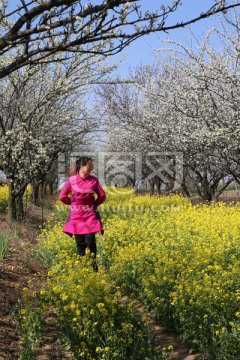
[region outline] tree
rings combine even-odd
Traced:
[[[0,27],[1,34],[0,43],[0,79],[8,75],[24,66],[53,61],[53,55],[58,54],[54,61],[64,61],[70,58],[74,53],[85,54],[100,54],[106,56],[115,54],[136,39],[151,32],[163,32],[182,27],[220,12],[229,10],[240,5],[240,1],[232,0],[229,5],[225,0],[218,1],[213,0],[211,8],[207,9],[197,16],[187,21],[179,21],[172,24],[171,21],[173,13],[177,12],[181,4],[180,0],[176,0],[166,6],[159,1],[157,11],[143,11],[137,0],[105,0],[96,4],[92,1],[84,4],[81,0],[21,0],[15,1],[15,5],[8,4],[8,0],[1,0]]]
[[[112,68],[104,65],[103,59],[86,56],[85,59],[76,56],[64,66],[59,63],[39,64],[33,68],[28,66],[23,70],[17,70],[0,82],[1,91],[0,102],[0,165],[3,169],[7,177],[9,185],[9,215],[11,219],[20,220],[24,217],[23,206],[23,194],[28,184],[33,183],[36,188],[39,182],[45,180],[47,175],[60,152],[73,149],[77,143],[83,143],[85,134],[93,131],[98,124],[93,118],[90,110],[85,107],[86,97],[92,84],[102,80]]]
[[[151,194],[154,194],[154,187],[160,194],[161,185],[165,184],[168,191],[173,187],[173,182],[166,171],[160,174],[156,170],[154,174],[153,168],[157,169],[160,165],[155,157],[153,160],[152,154],[157,152],[161,159],[169,163],[169,155],[165,154],[169,149],[158,146],[163,143],[163,135],[158,130],[156,125],[151,117],[152,110],[158,108],[158,102],[154,101],[150,104],[149,110],[146,116],[143,112],[145,102],[147,98],[142,90],[140,86],[135,86],[138,84],[149,89],[150,83],[150,79],[155,79],[157,72],[157,68],[151,67],[144,68],[140,66],[136,73],[142,74],[141,78],[135,74],[131,74],[132,78],[128,83],[105,85],[96,91],[102,100],[102,108],[105,119],[107,137],[105,138],[106,144],[102,150],[113,152],[121,154],[125,153],[126,157],[125,162],[136,154],[141,158],[141,179],[135,175],[135,163],[133,162],[132,166],[128,166],[128,171],[124,170],[119,167],[120,172],[123,171],[122,176],[126,176],[125,184],[131,184],[137,192],[140,184],[149,185]],[[148,157],[151,153],[151,158]],[[123,155],[121,155],[123,161]],[[126,174],[129,174],[127,178]]]
[[[149,152],[153,151],[158,152],[165,151],[183,154],[184,161],[180,183],[185,193],[189,196],[193,185],[204,200],[212,200],[214,196],[218,196],[231,181],[239,178],[239,95],[239,20],[237,14],[231,21],[224,19],[222,29],[211,29],[201,43],[188,48],[172,41],[162,52],[155,67],[148,66],[144,68],[139,68],[131,79],[132,84],[124,85],[127,89],[117,87],[110,89],[106,86],[100,94],[104,99],[106,105],[105,110],[111,123],[113,120],[118,126],[118,133],[111,132],[111,138],[114,134],[114,145],[116,149],[122,146],[129,151],[133,151],[130,144],[134,144],[136,151]],[[218,50],[214,50],[210,43],[212,34],[219,35],[222,40],[222,47]],[[125,139],[119,138],[120,128]],[[223,186],[219,189],[222,180],[225,180]],[[171,180],[177,180],[169,173]]]
[[[168,120],[173,130],[169,132],[174,142],[174,147],[184,154],[184,164],[188,177],[194,184],[200,196],[205,200],[212,200],[214,196],[218,197],[226,187],[233,179],[233,173],[238,177],[233,161],[235,158],[235,164],[239,162],[239,57],[239,17],[235,12],[232,16],[232,22],[222,17],[222,28],[210,30],[203,41],[198,44],[198,49],[184,47],[183,45],[174,43],[174,49],[166,49],[170,55],[167,61],[161,60],[162,68],[169,73],[176,75],[166,82],[164,77],[160,78],[162,88],[168,87],[169,91],[161,94],[165,99],[165,106],[168,110]],[[219,50],[214,50],[211,44],[211,38],[213,34],[217,35],[223,43]],[[226,180],[221,187],[222,180]],[[156,94],[159,87],[154,90]],[[156,95],[156,101],[160,96]]]

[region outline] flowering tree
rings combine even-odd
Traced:
[[[155,11],[142,11],[142,7],[137,0],[105,0],[100,2],[92,1],[84,3],[80,0],[16,0],[13,4],[7,0],[0,0],[0,11],[0,56],[5,60],[0,62],[0,78],[4,77],[23,66],[52,61],[52,56],[58,54],[57,61],[63,61],[70,58],[74,53],[112,55],[120,51],[134,40],[143,35],[156,31],[166,31],[182,27],[186,25],[220,12],[239,6],[240,2],[235,0],[229,3],[223,0],[219,1],[213,0],[210,8],[205,9],[196,17],[184,22],[180,18],[178,22],[172,23],[172,14],[176,12],[181,4],[180,0],[171,1],[167,6],[160,1],[155,5],[159,9]]]
[[[157,174],[153,176],[151,167],[146,166],[148,154],[160,150],[158,144],[161,143],[161,134],[157,132],[153,121],[149,121],[150,113],[150,109],[147,117],[144,116],[143,107],[146,99],[140,86],[136,86],[138,82],[135,73],[132,80],[128,83],[105,85],[98,89],[98,94],[103,101],[101,105],[107,128],[106,144],[104,145],[105,151],[110,151],[129,154],[139,153],[141,157],[142,167],[141,174],[142,178],[141,183],[149,184],[151,193],[153,193],[155,185],[159,194],[160,188],[163,183],[169,188],[172,182],[166,173],[161,178]],[[148,86],[147,84],[150,77],[154,79],[157,74],[157,69],[153,68],[147,67],[147,71],[149,78],[145,78],[143,74],[146,74],[146,69],[140,67],[139,71],[142,75],[142,85]],[[138,183],[135,178],[130,176],[127,183],[138,189]],[[130,174],[134,174],[134,163],[131,167]],[[157,103],[151,105],[156,108]]]
[[[222,53],[225,54],[225,62],[221,63],[221,60],[223,56],[216,59],[217,68],[216,69],[216,75],[219,80],[218,90],[219,96],[221,99],[221,105],[224,110],[223,116],[217,120],[218,129],[216,139],[217,137],[223,160],[226,165],[228,174],[233,177],[236,182],[240,183],[240,154],[239,143],[240,127],[239,123],[240,115],[240,91],[239,74],[240,76],[239,59],[240,33],[240,20],[238,12],[234,12],[234,15],[225,16],[225,21],[222,25],[222,30],[217,30],[218,35],[222,41],[223,50]]]
[[[196,50],[194,45],[190,48],[171,41],[167,48],[162,49],[161,55],[165,50],[166,56],[159,57],[158,63],[154,67],[139,68],[132,79],[136,88],[132,85],[125,85],[129,90],[121,88],[112,89],[106,88],[101,92],[101,96],[107,101],[109,110],[105,107],[109,119],[115,119],[124,134],[125,141],[118,139],[119,130],[114,139],[114,146],[117,147],[117,138],[121,148],[123,145],[126,151],[132,151],[132,145],[142,151],[167,151],[183,154],[184,163],[180,180],[182,188],[186,194],[190,195],[190,188],[195,187],[199,195],[206,200],[212,200],[213,196],[218,196],[233,179],[239,179],[239,53],[239,20],[237,14],[231,18],[222,20],[222,29],[211,29]],[[221,50],[215,50],[211,45],[211,39],[212,35],[219,36],[222,42]],[[222,180],[225,180],[223,186],[219,189]]]
[[[168,110],[167,124],[171,126],[169,133],[176,150],[181,151],[184,155],[184,166],[188,177],[194,184],[199,194],[203,199],[212,200],[213,196],[218,196],[233,179],[234,168],[232,158],[234,153],[235,163],[239,162],[237,154],[239,146],[239,67],[239,35],[238,14],[232,17],[232,26],[228,27],[230,23],[229,19],[222,20],[222,29],[211,29],[197,49],[184,47],[180,44],[174,44],[175,50],[170,50],[170,56],[165,64],[160,60],[162,69],[171,76],[169,80],[159,76],[158,86],[151,93],[150,98],[160,99],[155,91],[166,88],[165,92],[160,92],[159,96],[164,96],[165,106]],[[219,50],[214,50],[211,44],[212,35],[218,35],[223,44]],[[219,191],[219,186],[224,178],[225,182]],[[166,124],[162,117],[159,112],[159,118]]]
[[[0,165],[6,174],[9,185],[9,214],[11,218],[21,220],[24,216],[22,199],[24,191],[29,183],[37,185],[40,180],[44,180],[60,152],[71,150],[79,143],[83,143],[85,135],[93,130],[97,125],[89,109],[85,107],[86,97],[91,85],[103,79],[111,69],[105,66],[102,59],[87,57],[80,59],[76,56],[63,67],[60,63],[40,64],[34,67],[29,66],[22,70],[17,70],[0,82],[1,91],[0,104]]]

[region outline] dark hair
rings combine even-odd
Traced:
[[[88,163],[87,162],[91,160],[92,161],[93,159],[89,157],[83,156],[85,157],[81,157],[77,160],[76,161],[76,174],[80,169],[82,164],[83,167],[84,166]]]
[[[68,170],[68,177],[71,176],[76,175],[76,173],[80,170],[81,166],[81,165],[85,166],[89,160],[93,161],[93,159],[89,157],[84,156],[82,157],[81,157],[75,161],[75,162],[71,164],[70,168]]]

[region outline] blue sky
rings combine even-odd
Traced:
[[[135,41],[122,52],[121,57],[127,55],[126,59],[125,59],[116,73],[120,76],[127,76],[130,67],[134,68],[138,65],[152,63],[154,62],[154,57],[157,55],[154,49],[162,47],[161,40],[165,39],[169,39],[177,41],[181,43],[188,44],[190,40],[190,37],[188,28],[178,28],[180,29],[173,30],[166,34],[162,32],[150,34]],[[177,10],[177,12],[169,17],[168,25],[183,21],[189,20],[195,16],[208,9],[212,6],[214,0],[182,0],[183,5]],[[200,38],[204,37],[209,29],[218,23],[218,16],[216,15],[202,20],[191,25],[191,30],[193,31],[194,35]],[[170,3],[170,1],[148,0],[141,0],[144,9],[153,10],[157,8],[156,4],[163,3]]]

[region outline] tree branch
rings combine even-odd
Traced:
[[[0,79],[28,64],[37,64],[59,52],[59,61],[64,60],[65,52],[73,52],[98,54],[109,56],[119,52],[133,41],[140,37],[153,32],[167,32],[174,29],[181,28],[213,15],[239,6],[240,2],[234,2],[227,6],[225,1],[220,1],[216,3],[209,9],[188,21],[177,22],[172,25],[167,25],[166,21],[170,18],[172,13],[176,12],[180,4],[180,0],[167,7],[162,5],[160,10],[150,13],[141,14],[141,5],[137,5],[140,0],[106,0],[97,5],[90,5],[83,7],[80,0],[49,0],[35,6],[35,1],[26,2],[21,0],[22,6],[2,16],[1,25],[3,25],[3,21],[14,21],[12,17],[19,13],[19,17],[8,31],[7,25],[0,40],[0,53],[9,59],[0,68]],[[24,47],[22,52],[20,46]]]

